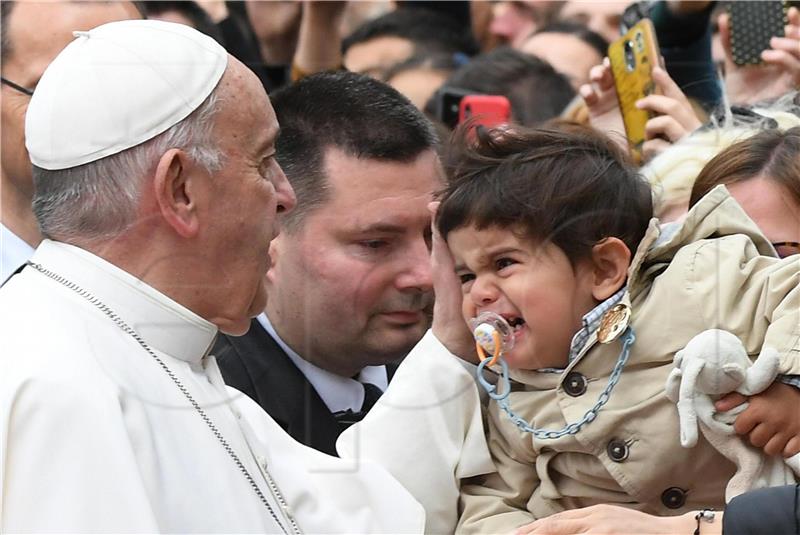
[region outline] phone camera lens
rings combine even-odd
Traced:
[[[636,67],[636,56],[634,50],[634,43],[629,40],[624,43],[624,49],[625,67],[628,72],[633,72]]]

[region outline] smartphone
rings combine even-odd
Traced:
[[[751,65],[763,63],[761,53],[765,50],[770,48],[770,39],[774,36],[781,37],[785,36],[785,26],[788,22],[787,13],[788,8],[784,1],[763,0],[759,1],[741,1],[729,2],[727,6],[729,17],[731,50],[734,63],[738,65]]]
[[[451,129],[456,127],[459,121],[460,106],[462,98],[475,92],[455,87],[445,86],[436,91],[434,112],[436,119]]]
[[[459,107],[459,124],[471,119],[473,125],[481,125],[490,128],[510,121],[511,109],[510,102],[507,97],[498,95],[479,95],[473,94],[462,97]]]
[[[635,102],[648,95],[658,92],[652,77],[652,68],[661,64],[661,57],[652,22],[646,18],[641,20],[619,39],[609,45],[608,52],[620,109],[631,153],[635,161],[640,162],[642,157],[642,146],[645,140],[645,124],[652,116],[651,112],[636,108]]]

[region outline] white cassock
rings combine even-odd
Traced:
[[[482,406],[474,375],[476,367],[451,354],[430,330],[402,362],[385,392],[363,420],[347,429],[337,440],[337,450],[343,458],[370,460],[383,466],[397,478],[426,509],[425,534],[449,534],[455,531],[458,518],[458,501],[461,479],[496,471],[486,443],[482,418]]]
[[[370,463],[355,463],[331,457],[296,443],[249,398],[224,385],[214,358],[207,355],[216,335],[216,327],[119,268],[79,248],[44,240],[31,260],[80,286],[134,328],[196,400],[235,453],[278,517],[276,521],[217,437],[154,358],[98,308],[66,286],[28,267],[0,290],[0,532],[233,532],[292,533],[292,528],[267,480],[271,475],[290,514],[303,533],[422,533],[424,522],[422,507],[383,469]]]

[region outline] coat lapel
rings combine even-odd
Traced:
[[[297,441],[330,455],[336,455],[335,443],[340,431],[336,421],[313,387],[277,343],[254,318],[247,333],[239,337],[220,335],[214,350],[220,369],[227,384],[238,389],[253,399],[280,425]]]

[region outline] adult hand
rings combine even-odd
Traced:
[[[517,529],[516,535],[536,534],[563,535],[586,534],[619,535],[635,533],[643,535],[668,534],[691,534],[697,525],[693,512],[678,516],[658,517],[623,507],[608,505],[598,505],[585,508],[569,510],[549,516]]]
[[[592,67],[589,74],[590,83],[582,85],[579,89],[579,93],[585,102],[589,112],[589,122],[592,127],[609,135],[626,153],[629,149],[622,117],[619,107],[615,85],[609,59],[604,57],[603,64]]]
[[[461,283],[455,272],[454,261],[445,241],[437,230],[435,223],[435,216],[440,202],[431,202],[428,206],[432,216],[432,231],[431,268],[435,297],[432,326],[433,335],[453,354],[469,362],[477,363],[478,359],[473,338],[461,314],[462,300]]]
[[[208,14],[214,24],[218,24],[229,16],[228,10],[224,0],[196,0],[198,5]]]
[[[647,110],[657,115],[648,120],[645,127],[646,140],[642,147],[644,158],[649,159],[659,154],[684,137],[700,127],[702,123],[696,115],[689,101],[685,95],[664,69],[655,66],[652,71],[652,77],[661,94],[652,94],[641,99],[636,102],[637,108]]]
[[[740,66],[733,63],[730,41],[730,21],[727,14],[720,15],[718,22],[721,40],[725,54],[725,83],[728,95],[733,104],[750,104],[763,100],[778,97],[800,86],[800,11],[792,6],[787,13],[789,23],[785,28],[785,37],[773,37],[770,42],[771,48],[762,52],[761,57],[766,65]]]
[[[737,416],[734,425],[734,431],[740,435],[746,435],[753,446],[764,450],[767,455],[781,455],[787,458],[800,452],[800,389],[777,381],[763,392],[746,398],[740,394],[731,394],[717,401],[714,407],[720,412],[732,409],[748,400],[750,405]]]
[[[347,1],[330,1],[306,0],[303,4],[297,48],[293,60],[293,64],[303,75],[307,75],[322,71],[340,68],[342,63],[340,26],[347,6]]]

